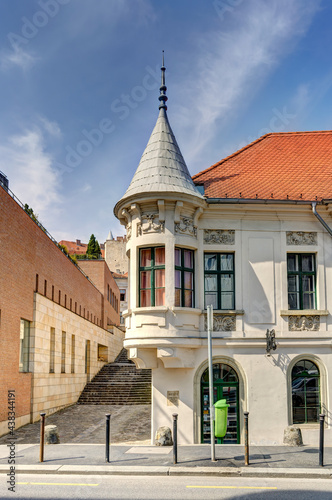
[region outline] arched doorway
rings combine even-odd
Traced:
[[[213,363],[213,382],[214,402],[225,398],[229,405],[228,412],[228,420],[227,433],[223,440],[217,438],[216,442],[220,443],[235,444],[240,443],[240,431],[239,408],[239,378],[235,370],[227,364],[223,363]],[[201,443],[210,443],[209,387],[209,374],[207,368],[203,373],[201,377]]]

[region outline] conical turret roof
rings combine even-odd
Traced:
[[[141,195],[147,193],[175,193],[188,194],[203,199],[203,197],[198,191],[194,184],[170,125],[168,120],[166,102],[167,101],[165,79],[165,68],[163,63],[162,69],[162,79],[159,99],[160,103],[159,107],[160,111],[157,121],[133,178],[126,192],[117,205],[121,202],[136,195]]]

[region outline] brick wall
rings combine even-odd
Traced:
[[[114,279],[108,266],[104,260],[79,260],[78,264],[89,277],[103,295],[104,297],[104,325],[120,325],[120,294],[118,286]]]
[[[34,302],[34,292],[38,291],[54,302],[84,318],[91,323],[106,329],[104,317],[103,302],[103,295],[62,252],[55,244],[12,198],[4,189],[0,187],[0,351],[1,355],[0,372],[0,422],[7,418],[7,398],[8,390],[12,389],[16,390],[16,418],[30,414],[31,407],[31,373],[19,373],[20,323],[20,318],[33,322]],[[35,280],[38,274],[38,286]]]

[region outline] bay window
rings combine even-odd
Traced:
[[[183,248],[175,248],[175,306],[182,307],[194,307],[194,251]]]
[[[139,252],[139,306],[142,307],[158,306],[165,305],[165,247],[152,247],[148,248],[141,248]]]

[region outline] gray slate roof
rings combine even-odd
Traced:
[[[146,148],[141,158],[140,162],[132,180],[126,192],[120,201],[122,201],[134,195],[141,195],[145,193],[173,192],[178,193],[184,193],[196,196],[202,199],[204,198],[198,191],[193,182],[178,145],[169,123],[166,110],[161,107],[157,121]]]

